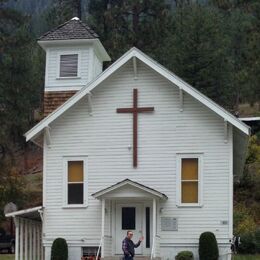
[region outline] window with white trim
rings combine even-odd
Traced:
[[[64,184],[65,188],[64,201],[65,206],[86,206],[87,182],[87,181],[86,159],[82,158],[66,158],[64,163],[65,167],[64,178]]]
[[[78,54],[63,54],[61,55],[60,56],[60,68],[59,77],[77,77],[78,75]]]
[[[202,201],[201,195],[202,193],[202,178],[201,174],[202,164],[202,159],[201,155],[186,154],[182,154],[178,156],[178,192],[177,196],[178,200],[178,204],[184,206],[192,206],[201,205]]]

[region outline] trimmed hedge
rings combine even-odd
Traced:
[[[199,254],[200,260],[217,260],[219,256],[219,252],[217,242],[214,233],[210,232],[205,232],[200,235],[199,244]]]
[[[190,251],[182,251],[178,253],[175,257],[176,260],[193,260],[194,258],[193,253]]]
[[[51,252],[51,260],[67,260],[68,258],[68,248],[66,240],[62,238],[56,238],[53,243],[52,245]]]

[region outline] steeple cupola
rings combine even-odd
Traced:
[[[45,116],[54,110],[89,82],[102,72],[104,61],[110,61],[110,58],[99,39],[99,37],[90,27],[85,24],[78,18],[74,16],[74,18],[41,36],[38,41],[39,45],[45,50],[46,54],[45,86],[44,91],[44,114]]]

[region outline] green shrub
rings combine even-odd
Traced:
[[[260,228],[258,228],[255,233],[256,248],[257,253],[260,253]]]
[[[193,254],[191,251],[182,251],[178,253],[175,258],[177,260],[192,260],[194,259]]]
[[[211,232],[205,232],[200,235],[199,244],[199,256],[200,260],[217,260],[219,256],[219,252],[217,243],[215,235]]]
[[[51,252],[51,260],[67,260],[68,258],[68,248],[66,240],[62,238],[59,238],[55,239],[52,245]]]
[[[245,233],[241,235],[240,239],[241,243],[238,248],[238,252],[242,254],[252,254],[256,253],[256,242],[255,235],[252,233]]]
[[[256,229],[256,224],[254,218],[254,217],[248,208],[246,208],[244,204],[236,204],[234,208],[234,233],[236,236],[240,236],[245,233],[254,233]]]

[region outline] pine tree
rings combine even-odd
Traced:
[[[47,11],[44,16],[46,17],[47,23],[49,29],[53,29],[55,27],[60,25],[74,17],[82,18],[82,0],[55,0],[53,4]]]
[[[135,46],[148,53],[150,53],[155,49],[160,48],[160,44],[163,38],[166,37],[170,23],[170,10],[168,5],[166,5],[164,1],[156,0],[128,0],[124,1],[114,0],[95,0],[90,1],[89,8],[90,17],[88,20],[93,28],[101,37],[101,41],[109,52],[113,59],[117,58],[131,47]]]
[[[179,76],[185,80],[190,84],[214,100],[223,105],[228,105],[230,100],[230,91],[231,87],[230,80],[230,66],[228,58],[228,54],[226,46],[229,44],[229,39],[223,30],[224,24],[224,17],[216,8],[194,4],[189,4],[176,9],[174,16],[174,23],[170,37],[166,41],[159,60]]]
[[[37,74],[36,69],[37,65],[33,63],[34,51],[35,53],[34,43],[30,32],[29,19],[16,11],[5,8],[2,8],[0,14],[0,126],[0,142],[1,150],[5,152],[11,152],[16,149],[17,145],[23,145],[24,143],[23,133],[27,130],[32,122],[32,114],[35,107],[39,106],[39,95],[40,89],[38,84],[40,80]]]

